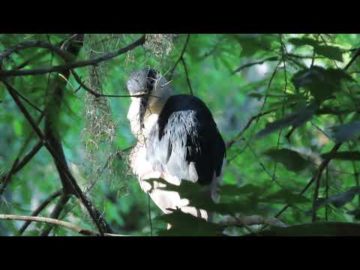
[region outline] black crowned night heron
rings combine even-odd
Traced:
[[[185,180],[198,183],[204,186],[212,200],[216,200],[217,188],[221,175],[225,154],[225,144],[218,130],[211,113],[203,101],[196,97],[189,95],[172,95],[172,90],[168,81],[153,69],[147,68],[132,73],[127,82],[127,87],[130,95],[138,97],[131,97],[131,104],[127,116],[130,122],[132,134],[136,135],[137,143],[130,153],[130,165],[133,172],[138,178],[142,189],[149,194],[154,203],[165,213],[170,213],[174,208],[201,218],[208,219],[208,213],[203,209],[197,209],[189,204],[189,200],[182,198],[178,192],[161,189],[163,184],[158,182],[153,185],[143,180],[150,179],[162,179],[174,185],[179,185]]]

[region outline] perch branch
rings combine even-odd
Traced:
[[[62,194],[59,200],[55,206],[55,207],[50,215],[50,218],[54,219],[58,219],[61,213],[70,199],[70,194],[65,192],[62,192]],[[53,227],[53,226],[49,225],[51,226],[46,226],[42,232],[41,232],[40,236],[48,236]],[[102,233],[101,230],[100,233]]]
[[[59,65],[50,67],[41,68],[29,70],[0,70],[0,77],[28,76],[29,75],[40,75],[53,72],[60,72],[86,66],[92,65],[96,65],[104,61],[106,61],[116,57],[129,51],[145,43],[145,34],[143,36],[129,45],[123,48],[117,50],[113,52],[107,53],[95,58],[76,62],[71,62],[63,65]]]
[[[58,190],[52,194],[45,200],[32,212],[31,216],[34,216],[32,217],[39,215],[52,201],[62,194],[62,190]],[[20,229],[19,231],[19,235],[22,235],[24,232],[28,227],[31,224],[32,220],[27,220]]]
[[[27,216],[16,215],[0,214],[0,220],[12,220],[27,221],[40,222],[49,224],[63,227],[83,235],[92,236],[99,236],[99,233],[97,232],[82,228],[69,222],[64,221],[52,218],[43,217]],[[105,233],[104,232],[104,236],[124,236],[124,235]]]

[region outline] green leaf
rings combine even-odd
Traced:
[[[349,81],[354,80],[347,73],[340,69],[331,69],[333,68],[325,69],[322,67],[317,66],[313,66],[313,67],[299,71],[292,78],[292,82],[297,89],[302,88],[310,92],[313,97],[319,102],[321,102],[332,97],[335,92],[340,91],[342,88],[341,82],[345,81]]]
[[[349,122],[351,123],[334,126],[330,128],[331,134],[331,136],[335,142],[340,143],[350,140],[353,140],[358,138],[360,134],[360,121]]]
[[[342,50],[338,47],[332,46],[318,46],[314,47],[316,53],[320,55],[324,56],[330,59],[342,62],[343,60],[343,54]]]
[[[321,155],[322,158],[326,159],[331,158],[329,159],[347,160],[360,160],[360,152],[358,151],[344,151],[340,152],[332,153],[330,152],[322,154]]]
[[[313,104],[312,104],[308,106],[294,113],[293,113],[286,117],[268,124],[266,126],[263,130],[259,131],[256,135],[257,138],[263,137],[283,128],[290,126],[296,127],[300,126],[306,122],[310,120],[315,113],[317,109],[317,105]]]
[[[360,224],[349,223],[341,222],[320,222],[318,223],[304,224],[292,226],[284,228],[274,227],[267,231],[259,232],[261,233],[255,233],[248,236],[360,236]]]
[[[289,149],[283,148],[281,149],[273,149],[267,150],[267,151],[263,153],[268,156],[275,161],[281,163],[289,170],[296,172],[303,170],[311,164],[311,163],[302,157],[298,152]]]
[[[333,205],[338,208],[343,206],[348,203],[352,201],[355,195],[360,194],[360,188],[358,187],[354,187],[345,192],[340,193],[333,195],[326,199],[319,199],[316,203],[315,208],[317,209],[323,206],[331,203]]]
[[[294,45],[299,47],[300,46],[308,45],[313,47],[316,54],[318,54],[333,60],[339,61],[343,61],[343,54],[342,50],[338,47],[334,46],[324,45],[321,44],[317,41],[313,39],[309,38],[292,38],[288,40],[288,41]]]
[[[302,46],[307,45],[315,47],[314,46],[319,46],[319,42],[315,40],[310,38],[305,37],[303,38],[291,38],[287,41],[289,42],[296,46]]]
[[[270,35],[248,34],[239,34],[241,35],[236,35],[234,36],[235,38],[239,43],[242,49],[241,54],[242,57],[247,57],[251,56],[260,51],[271,51],[273,40],[274,42],[274,36]]]

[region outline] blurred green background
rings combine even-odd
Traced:
[[[223,201],[239,207],[239,213],[273,217],[286,204],[292,205],[279,218],[288,225],[308,224],[314,221],[312,210],[316,204],[316,222],[345,222],[357,224],[360,212],[359,185],[359,165],[360,153],[358,148],[360,91],[358,82],[360,66],[357,58],[346,67],[360,47],[360,35],[354,34],[146,34],[146,44],[93,67],[76,68],[77,73],[83,82],[103,94],[126,95],[126,79],[133,70],[151,66],[168,77],[175,66],[171,82],[176,93],[189,94],[190,90],[204,101],[212,112],[225,141],[232,144],[228,149],[224,177]],[[156,235],[166,228],[166,222],[157,218],[161,213],[140,188],[135,177],[131,175],[128,165],[129,148],[135,143],[126,117],[130,99],[126,97],[96,98],[81,87],[74,77],[70,76],[67,83],[57,125],[70,169],[79,184],[117,234],[145,236]],[[28,164],[13,176],[0,197],[0,214],[28,215],[61,186],[56,168],[47,150],[43,147]],[[0,161],[1,187],[16,158],[24,156],[37,143],[37,138],[9,94],[4,84],[0,83]],[[27,70],[63,64],[62,60],[50,50],[33,47],[16,51],[2,60],[2,70]],[[97,57],[124,47],[139,38],[142,34],[86,34],[82,47],[75,61]],[[47,104],[49,80],[62,77],[57,72],[42,75],[11,77],[7,80],[17,90],[41,110]],[[40,41],[55,45],[72,36],[65,34],[1,34],[0,39],[0,54],[28,41]],[[88,229],[96,229],[78,199],[72,198],[59,218]],[[337,141],[342,143],[340,152],[322,172],[318,187],[314,184],[303,195],[299,194],[314,174],[318,173],[320,165]],[[0,235],[16,235],[24,221],[0,221]],[[33,222],[23,235],[39,235],[46,225]],[[56,226],[50,234],[59,236],[79,234]],[[241,228],[227,228],[229,234],[242,235],[250,232]],[[58,197],[42,211],[40,216],[49,216]],[[41,115],[27,103],[26,107],[35,119]],[[260,130],[264,136],[255,136]]]

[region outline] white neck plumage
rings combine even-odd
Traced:
[[[140,106],[141,98],[135,97],[131,97],[131,105],[130,105],[127,117],[130,122],[131,130],[134,135],[138,140],[142,141],[145,136],[146,138],[151,129],[156,123],[159,115],[172,92],[172,90],[168,85],[162,87],[158,84],[150,96],[148,102],[147,110],[146,110],[143,121],[144,127],[142,130],[140,127]]]

